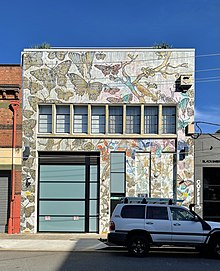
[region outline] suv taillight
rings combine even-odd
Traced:
[[[114,231],[115,229],[115,223],[112,221],[110,221],[109,224],[109,231]]]

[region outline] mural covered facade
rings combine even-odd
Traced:
[[[27,147],[31,150],[28,158],[23,161],[23,172],[21,218],[21,232],[38,232],[39,196],[39,152],[48,152],[52,153],[61,152],[100,152],[99,182],[98,227],[100,233],[108,231],[108,224],[110,213],[111,164],[110,159],[111,152],[125,152],[125,186],[126,196],[146,195],[153,197],[161,197],[182,199],[187,205],[194,200],[194,187],[193,156],[194,148],[192,138],[186,135],[185,129],[194,119],[194,49],[115,49],[110,49],[33,49],[23,51],[23,78],[24,82],[23,115],[23,147]],[[139,134],[127,134],[125,127],[120,135],[108,133],[107,127],[104,134],[92,134],[91,129],[91,122],[88,116],[89,131],[85,134],[75,134],[71,128],[69,133],[58,134],[54,132],[49,134],[39,133],[39,105],[80,105],[99,106],[121,105],[124,109],[126,105],[143,106],[157,106],[159,111],[158,122],[158,132],[153,134],[147,134],[142,127]],[[163,132],[162,106],[174,106],[176,110],[176,126],[175,133],[169,134]],[[191,85],[184,92],[179,86],[179,77],[186,75],[191,78]],[[185,151],[184,159],[180,159],[180,151]],[[26,185],[27,177],[31,185]],[[142,126],[146,122],[143,117]],[[109,122],[108,115],[105,122]],[[143,116],[144,109],[140,112]]]

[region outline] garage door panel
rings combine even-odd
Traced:
[[[93,153],[88,155],[73,153],[65,154],[61,153],[56,155],[44,154],[46,158],[42,160],[40,157],[39,174],[39,194],[38,217],[38,231],[53,232],[98,232],[99,221],[98,210],[99,169],[99,159],[95,158]]]
[[[71,198],[80,199],[84,199],[85,197],[85,183],[40,183],[40,199],[64,199],[62,198],[69,199],[73,199]]]
[[[83,230],[85,226],[85,218],[83,217],[64,217],[66,216],[60,217],[53,217],[55,216],[44,217],[44,216],[39,218],[39,222],[40,222],[39,226],[39,230],[41,231],[60,232],[73,232],[71,231],[78,232],[83,232]]]
[[[9,185],[8,187],[9,181],[9,176],[7,176],[6,172],[5,174],[1,172],[0,173],[0,232],[4,232],[7,230],[8,216],[8,210],[9,204],[8,193]]]
[[[40,202],[39,211],[39,215],[83,215],[85,214],[85,202],[83,201],[59,201],[55,200],[45,201],[41,200]]]

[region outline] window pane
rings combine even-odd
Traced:
[[[111,181],[111,193],[124,193],[125,189],[125,183],[124,185],[125,179],[125,174],[123,173],[111,173],[111,177],[110,175]]]
[[[145,205],[127,205],[125,206],[124,206],[121,213],[121,217],[126,218],[143,219],[144,219],[145,213]]]
[[[192,221],[194,218],[193,214],[192,214],[188,211],[181,208],[175,208],[171,207],[170,210],[171,210],[172,218],[173,220],[184,221]]]
[[[69,133],[70,131],[70,108],[71,107],[67,106],[60,105],[56,107],[56,132],[59,133]]]
[[[133,106],[131,107],[127,106],[126,111],[126,133],[132,134],[134,133],[139,134],[140,132],[140,115],[141,111],[139,106]]]
[[[115,107],[111,106],[109,108],[109,133],[118,133],[122,134],[123,128],[123,108],[120,106]]]
[[[114,193],[119,193],[124,194],[125,192],[125,153],[115,152],[110,153],[111,157],[110,161],[111,167],[111,173],[110,177],[111,183],[111,194]]]
[[[52,131],[52,106],[50,105],[40,105],[39,108],[39,115],[38,119],[39,125],[39,132],[42,133],[51,133]]]
[[[76,133],[87,133],[88,121],[88,110],[86,106],[74,106],[74,117],[73,132]]]
[[[175,134],[176,132],[176,108],[174,107],[164,107],[162,108],[163,124],[163,133]]]
[[[105,133],[105,107],[103,106],[93,106],[92,109],[92,118],[91,125],[92,133]]]
[[[125,172],[125,153],[116,152],[112,152],[111,155],[111,172]]]
[[[168,220],[168,216],[167,207],[158,207],[148,206],[147,209],[147,219],[155,219],[164,220]]]
[[[150,134],[152,133],[157,134],[158,132],[158,108],[156,107],[145,107],[144,112],[144,131],[146,134]]]

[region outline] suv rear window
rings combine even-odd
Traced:
[[[168,220],[168,216],[167,207],[160,207],[148,206],[147,209],[147,219],[151,219],[164,220]]]
[[[121,213],[121,217],[124,218],[142,219],[144,219],[145,215],[145,205],[125,205],[122,209]]]

